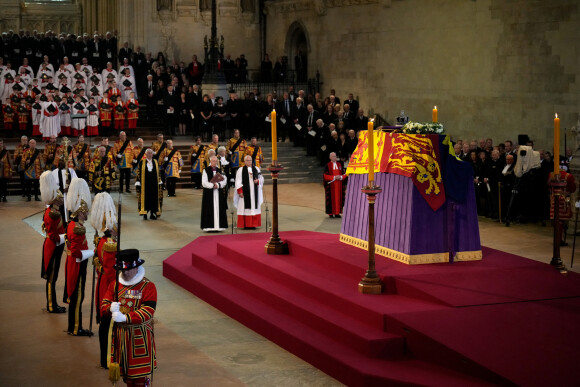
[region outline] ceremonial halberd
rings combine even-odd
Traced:
[[[473,181],[473,171],[471,165],[455,158],[450,151],[449,137],[444,135],[418,135],[396,134],[377,131],[375,137],[375,185],[382,187],[382,193],[376,196],[375,211],[375,233],[376,253],[407,264],[415,264],[449,262],[451,256],[454,261],[481,260],[482,256]],[[351,158],[347,171],[349,178],[340,238],[342,242],[365,249],[368,247],[368,203],[365,194],[361,193],[361,187],[368,185],[368,154],[367,131],[361,131],[357,148]]]

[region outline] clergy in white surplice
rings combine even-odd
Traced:
[[[235,182],[234,205],[237,209],[238,220],[237,225],[238,228],[256,228],[261,226],[261,205],[263,201],[263,195],[262,191],[264,180],[259,168],[252,165],[252,157],[249,155],[244,158],[244,166],[237,170]]]
[[[203,170],[202,177],[202,184],[203,190],[201,216],[201,229],[204,231],[221,231],[226,230],[228,226],[227,221],[227,203],[224,189],[227,183],[225,176],[218,166],[218,160],[216,156],[211,156],[209,166]]]

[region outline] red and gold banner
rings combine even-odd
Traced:
[[[439,155],[439,135],[418,135],[396,134],[379,131],[374,137],[375,167],[375,172],[394,173],[411,178],[415,186],[433,210],[437,210],[445,201],[445,195],[440,165],[438,161]],[[367,131],[361,131],[357,148],[351,157],[346,174],[363,174],[368,173],[368,152]]]

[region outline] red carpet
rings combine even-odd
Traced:
[[[379,296],[360,295],[356,287],[366,268],[368,255],[362,250],[340,243],[337,235],[311,232],[288,232],[281,235],[289,242],[290,256],[274,256],[263,253],[268,234],[223,235],[198,238],[164,261],[163,272],[165,276],[215,307],[345,384],[355,386],[412,385],[457,386],[493,384],[536,386],[577,384],[580,372],[576,365],[580,350],[580,275],[572,272],[565,277],[548,265],[485,247],[483,261],[413,266],[409,266],[377,256],[376,268],[387,285],[387,293]]]

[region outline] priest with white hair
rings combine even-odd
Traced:
[[[237,209],[238,220],[237,225],[238,228],[245,228],[254,229],[261,226],[261,205],[263,202],[263,195],[262,191],[264,180],[259,167],[252,165],[252,157],[248,154],[244,159],[245,166],[239,168],[236,173],[234,199],[234,205]]]

